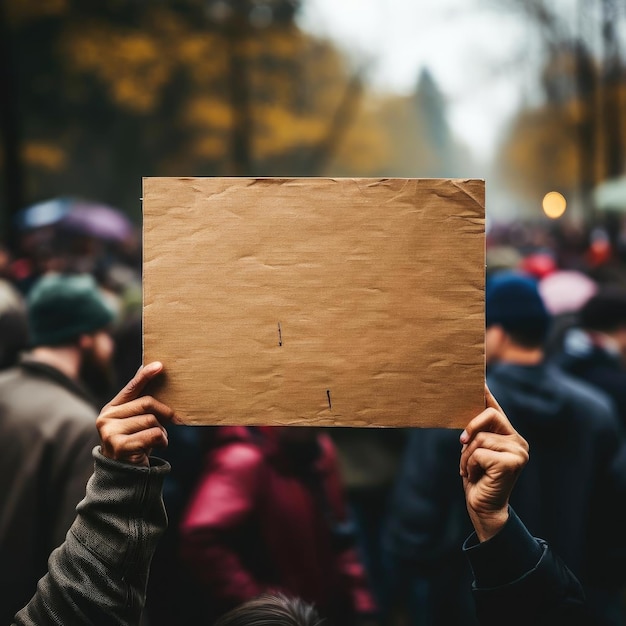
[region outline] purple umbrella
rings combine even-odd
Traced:
[[[61,220],[59,224],[63,229],[71,232],[104,240],[117,241],[124,241],[133,235],[134,231],[133,223],[121,211],[107,205],[79,201],[75,201],[68,212]]]

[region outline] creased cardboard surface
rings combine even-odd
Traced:
[[[462,427],[484,407],[484,181],[473,180],[403,179],[145,178],[143,194],[144,228],[144,363],[161,359],[168,372],[155,394],[189,424],[317,425]]]

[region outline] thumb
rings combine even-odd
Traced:
[[[490,391],[486,383],[485,384],[485,398],[486,408],[493,408],[500,412],[504,414],[504,412],[499,404],[493,395]]]
[[[135,375],[113,399],[109,404],[113,406],[124,404],[139,397],[149,381],[162,371],[163,367],[162,363],[156,361],[150,363],[145,366],[140,368]]]

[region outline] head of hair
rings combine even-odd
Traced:
[[[266,593],[248,601],[220,617],[213,626],[320,626],[322,622],[314,606],[298,598],[289,597],[281,593]]]
[[[613,332],[622,327],[626,327],[626,288],[618,286],[613,285],[600,288],[598,292],[588,300],[579,313],[581,326],[586,329],[602,332]]]
[[[531,327],[522,329],[508,330],[506,332],[512,342],[521,347],[529,349],[534,349],[543,347],[546,341],[546,330],[540,326],[535,328]]]
[[[91,275],[84,274],[71,275],[67,274],[48,274],[39,279],[32,288],[27,297],[28,315],[31,333],[31,342],[33,346],[54,346],[69,345],[76,341],[81,335],[94,333],[105,328],[114,321],[115,314]]]
[[[528,276],[512,272],[505,272],[494,275],[487,283],[485,301],[486,309],[486,326],[499,325],[511,338],[518,345],[529,348],[534,348],[542,346],[546,338],[550,326],[551,318],[540,294],[536,280]]]

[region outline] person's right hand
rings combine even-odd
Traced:
[[[133,378],[108,404],[104,406],[97,419],[96,424],[101,440],[101,451],[104,456],[115,460],[137,465],[149,465],[149,457],[153,447],[167,446],[167,432],[161,423],[175,420],[175,415],[172,409],[150,396],[141,395],[147,383],[163,371],[163,365],[159,362],[153,362],[139,369]]]
[[[460,440],[463,445],[460,462],[460,473],[463,479],[467,509],[478,538],[482,542],[494,536],[504,525],[508,518],[508,506],[509,498],[517,478],[529,459],[529,446],[525,439],[517,433],[487,387],[485,387],[486,409],[471,421],[461,435]]]

